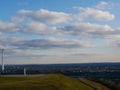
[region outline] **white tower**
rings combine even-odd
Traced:
[[[2,49],[2,70],[4,73],[4,49]]]
[[[26,76],[26,68],[24,68],[24,76]]]

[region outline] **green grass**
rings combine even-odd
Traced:
[[[85,79],[84,80],[83,78],[79,80],[82,81],[91,86],[97,89],[98,90],[110,90],[110,89],[103,85],[99,83],[96,83],[96,82]]]
[[[73,78],[62,75],[56,74],[51,74],[47,75],[40,77],[39,76],[35,77],[8,77],[10,76],[4,77],[0,77],[0,90],[93,90],[93,89],[86,85],[82,83],[78,80]]]

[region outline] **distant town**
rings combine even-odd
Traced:
[[[112,80],[117,81],[119,81],[120,79],[120,63],[84,63],[80,64],[38,64],[22,65],[5,65],[4,73],[2,73],[2,68],[0,68],[1,72],[1,74],[9,75],[16,74],[24,74],[24,69],[26,70],[26,74],[50,74],[48,73],[62,74],[74,77],[78,77],[93,78],[103,78]]]

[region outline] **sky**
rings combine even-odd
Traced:
[[[5,49],[4,56],[5,64],[51,64],[58,63],[56,64],[67,63],[85,63],[106,62],[120,62],[120,56],[119,58],[120,52],[120,15],[119,11],[120,5],[120,0],[10,0],[1,0],[0,5],[0,49]],[[0,62],[1,64],[1,59]]]

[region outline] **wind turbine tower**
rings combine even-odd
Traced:
[[[2,49],[2,72],[4,72],[4,49]]]
[[[24,76],[26,76],[26,68],[24,68]]]

